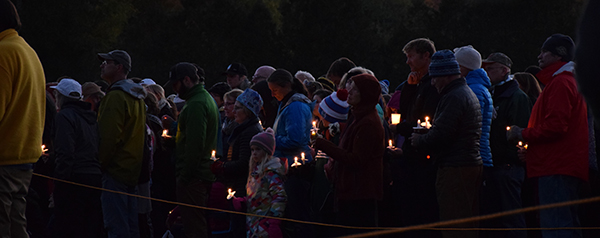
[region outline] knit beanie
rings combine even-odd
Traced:
[[[389,94],[389,83],[390,85],[389,81],[384,79],[385,80],[379,81],[379,82],[381,86],[381,93],[384,94]]]
[[[263,104],[263,101],[259,93],[251,89],[246,89],[244,92],[237,97],[236,101],[240,102],[243,105],[247,108],[254,113],[254,116],[258,116]]]
[[[429,66],[429,75],[432,77],[442,76],[455,75],[460,75],[460,68],[458,63],[453,52],[447,49],[439,51],[435,52],[431,58],[431,62]]]
[[[333,123],[347,120],[349,109],[349,104],[347,103],[348,91],[345,89],[341,89],[324,98],[319,105],[319,112],[323,118],[325,120],[331,123]]]
[[[551,52],[556,55],[562,57],[562,61],[567,62],[572,60],[574,55],[574,50],[575,46],[573,40],[569,36],[561,34],[554,34],[546,39],[541,48],[542,50],[546,50]]]
[[[274,152],[275,148],[275,138],[273,129],[267,127],[266,131],[259,133],[252,137],[252,138],[250,142],[251,147],[253,145],[257,146],[266,151],[269,156],[272,156]]]
[[[475,70],[481,68],[482,61],[480,53],[470,45],[466,46],[465,46],[454,49],[454,53],[457,61],[459,65],[467,68],[471,70]]]

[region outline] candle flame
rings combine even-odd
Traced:
[[[528,149],[528,144],[525,144],[524,147],[526,149]]]
[[[216,151],[214,150],[212,150],[211,155],[213,157],[215,157],[216,153]]]
[[[506,129],[508,132],[510,130],[510,126],[507,126]]]
[[[430,155],[426,155],[428,156],[425,158],[430,159]]]
[[[316,121],[313,120],[312,123],[313,127],[316,127]]]
[[[523,146],[523,145],[522,141],[518,141],[518,146]]]
[[[392,147],[393,145],[393,143],[391,139],[387,142],[389,142],[389,146]]]
[[[49,150],[45,148],[47,147],[43,144],[42,143],[41,148],[43,153],[47,152]]]

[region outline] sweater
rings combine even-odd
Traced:
[[[36,53],[14,29],[8,29],[0,32],[0,86],[0,122],[0,145],[0,165],[14,165],[35,163],[42,154],[41,147],[45,116],[45,77],[41,63]]]
[[[211,182],[215,181],[215,176],[210,170],[210,165],[214,162],[210,159],[212,150],[217,150],[217,144],[219,121],[218,109],[215,102],[208,92],[201,83],[189,89],[188,91],[180,95],[186,102],[178,118],[178,126],[176,140],[176,172],[177,180],[185,184],[198,180]]]

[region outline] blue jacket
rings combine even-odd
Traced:
[[[304,95],[296,93],[294,94],[286,100],[284,99],[280,104],[277,117],[274,124],[274,128],[276,141],[276,148],[274,154],[275,157],[284,157],[288,159],[288,164],[291,165],[294,161],[294,157],[301,158],[301,152],[305,152],[305,158],[311,161],[312,159],[310,152],[309,141],[310,143],[310,131],[312,127],[312,114],[310,106],[310,100]]]
[[[482,131],[480,141],[480,152],[483,163],[483,166],[492,167],[493,165],[491,150],[489,141],[492,117],[493,113],[493,103],[489,89],[491,85],[490,79],[484,69],[481,68],[468,72],[466,79],[468,85],[478,98],[481,107],[482,123]]]

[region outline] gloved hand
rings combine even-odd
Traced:
[[[246,198],[244,197],[236,197],[232,199],[232,204],[235,210],[238,211],[243,211],[247,210],[245,208]]]
[[[513,125],[514,126],[511,126],[509,130],[507,130],[506,136],[508,141],[514,143],[515,143],[518,141],[522,141],[524,140],[522,136],[522,134],[523,128]]]
[[[222,175],[224,172],[224,163],[222,161],[218,160],[211,164],[210,168],[213,174],[217,176]]]

